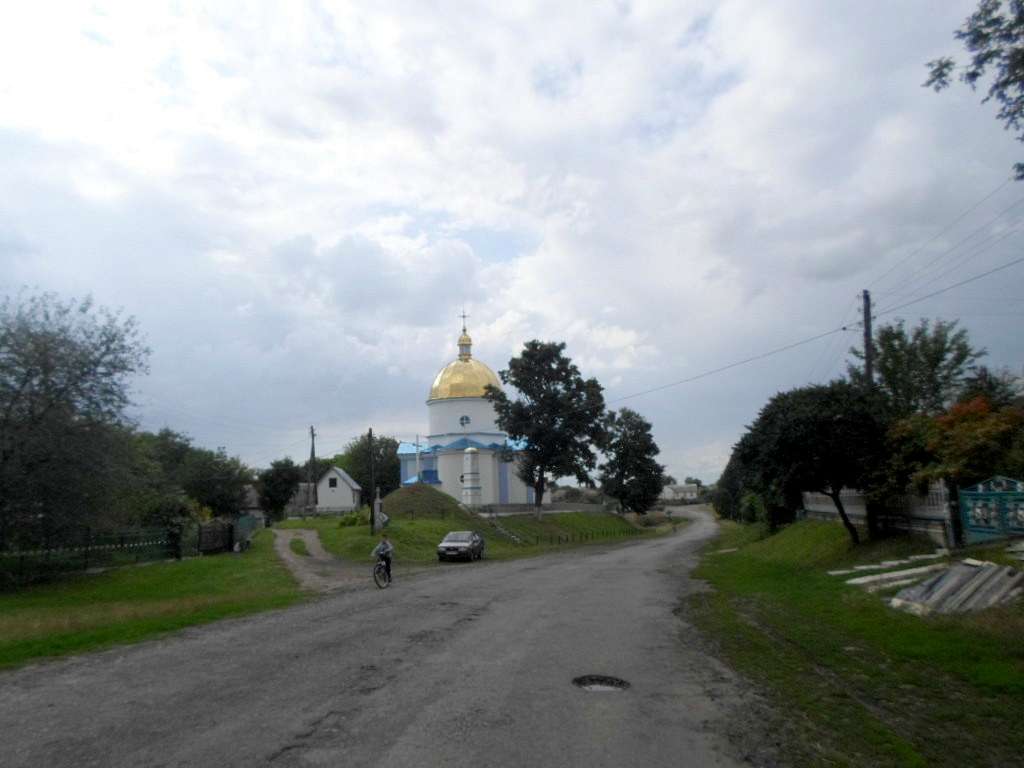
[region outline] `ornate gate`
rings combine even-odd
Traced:
[[[1006,477],[998,476],[960,491],[959,497],[965,544],[971,544],[1017,536],[1024,536],[1024,482]]]

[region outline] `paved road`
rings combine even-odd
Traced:
[[[710,516],[699,513],[695,523],[671,537],[500,563],[456,564],[402,580],[401,560],[396,561],[396,584],[382,592],[367,584],[295,608],[188,630],[161,640],[0,674],[0,766],[389,766],[739,766],[741,756],[723,735],[738,718],[748,692],[695,643],[693,632],[676,612],[681,596],[696,588],[686,577],[699,543],[715,532]],[[571,685],[573,677],[590,673],[617,675],[633,685],[623,692],[587,692]]]

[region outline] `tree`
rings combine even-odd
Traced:
[[[19,530],[27,535],[28,527],[86,524],[101,516],[119,490],[125,462],[130,460],[130,436],[124,411],[129,402],[129,383],[135,375],[146,372],[149,351],[142,342],[136,321],[94,306],[90,298],[62,300],[52,293],[30,296],[7,297],[0,302],[0,549]]]
[[[859,534],[848,517],[840,496],[843,488],[862,488],[883,459],[886,427],[876,395],[862,387],[845,381],[834,381],[828,385],[799,388],[773,396],[735,450],[746,476],[745,490],[759,492],[766,507],[772,504],[771,496],[784,498],[800,491],[823,492],[831,498],[854,544],[860,543]],[[740,507],[747,506],[740,496]]]
[[[183,488],[188,496],[203,506],[208,507],[217,516],[233,516],[240,512],[245,502],[246,486],[252,482],[251,472],[239,459],[228,456],[222,447],[214,451],[203,449],[194,449],[186,460],[183,470]]]
[[[371,484],[369,441],[368,435],[364,434],[350,442],[343,451],[335,457],[334,462],[357,482],[363,490],[363,501],[368,504],[372,502],[374,495],[373,483],[380,488],[382,497],[395,490],[400,486],[400,461],[398,457],[399,442],[391,437],[375,435],[373,441],[374,478]]]
[[[663,483],[663,487],[668,486],[673,486],[678,484],[674,476],[667,474],[664,474],[662,479]]]
[[[608,423],[608,437],[605,449],[609,459],[601,467],[600,481],[603,492],[617,499],[624,511],[643,514],[656,503],[664,486],[663,473],[664,467],[655,461],[659,449],[651,434],[651,424],[632,409],[623,408],[617,414],[611,414]]]
[[[563,354],[566,344],[531,340],[525,344],[522,353],[510,360],[508,369],[499,372],[502,382],[513,386],[518,392],[516,399],[511,399],[500,389],[489,386],[486,396],[495,406],[497,425],[514,440],[523,440],[526,446],[520,456],[517,475],[534,489],[535,502],[539,516],[547,477],[574,476],[580,484],[589,481],[588,472],[596,467],[595,447],[600,449],[605,441],[603,389],[595,378],[583,379],[577,367]]]
[[[925,318],[908,333],[903,321],[878,327],[873,343],[877,388],[885,397],[890,415],[896,419],[919,413],[935,415],[943,412],[955,399],[975,361],[986,354],[985,350],[976,350],[969,344],[965,330],[956,328],[957,322],[935,321],[934,326]],[[868,385],[862,365],[848,365],[848,374],[851,381],[862,386]],[[850,350],[854,357],[863,362],[863,351],[854,348]]]
[[[715,484],[714,491],[712,495],[712,504],[718,515],[727,519],[736,520],[741,519],[741,506],[745,469],[742,464],[741,453],[738,445],[734,447],[723,473]]]
[[[270,519],[274,521],[282,519],[285,508],[297,489],[302,477],[302,470],[289,458],[284,458],[273,462],[270,467],[259,474],[258,481],[258,489],[261,505],[266,511]]]
[[[999,105],[997,116],[1007,130],[1015,131],[1017,140],[1024,141],[1024,4],[1017,0],[979,0],[978,7],[955,34],[971,55],[970,63],[960,73],[960,80],[974,89],[987,72],[992,71],[993,78],[982,104],[995,98]],[[947,56],[928,62],[929,76],[924,85],[938,92],[948,87],[956,65],[954,60]],[[1014,170],[1018,180],[1024,179],[1024,163],[1015,163]]]
[[[975,483],[995,474],[1017,475],[1022,468],[1019,461],[1020,448],[1024,443],[1024,411],[1012,406],[996,409],[983,397],[954,405],[949,412],[931,420],[927,438],[927,446],[937,460],[920,471],[919,476],[926,479],[945,479],[961,486]]]
[[[958,397],[958,403],[965,403],[983,396],[994,408],[1001,408],[1011,405],[1020,398],[1019,389],[1019,379],[1007,370],[996,372],[991,370],[985,366],[979,366],[972,374],[964,378]]]
[[[696,485],[699,489],[703,485],[701,480],[695,477],[690,476],[686,476],[684,482],[689,485]]]

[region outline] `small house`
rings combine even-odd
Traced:
[[[360,506],[361,496],[361,486],[343,470],[336,466],[331,466],[319,479],[316,489],[316,508],[317,514],[328,514],[352,511]]]

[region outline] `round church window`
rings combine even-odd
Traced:
[[[465,427],[470,424],[471,420],[469,416],[464,415],[460,417],[459,422],[462,427]]]

